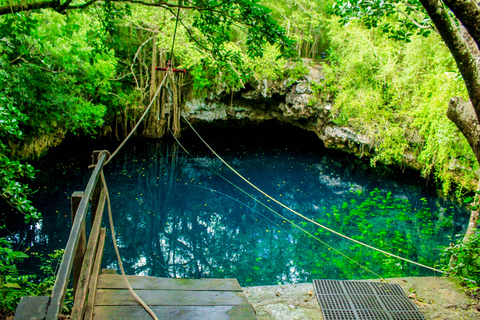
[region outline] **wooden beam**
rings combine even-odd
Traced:
[[[224,320],[256,320],[255,311],[251,305],[226,305],[224,306],[152,306],[151,308],[158,318],[164,320],[189,320],[193,319]],[[93,320],[111,320],[152,319],[142,306],[96,306]]]
[[[17,307],[15,314],[15,319],[41,320],[45,318],[47,307],[50,297],[48,296],[33,296],[31,297],[22,297],[20,302]]]
[[[68,280],[71,272],[75,253],[77,249],[80,236],[80,232],[88,207],[88,200],[91,196],[100,176],[100,172],[107,157],[106,153],[99,156],[98,162],[90,178],[85,191],[84,196],[81,200],[79,205],[65,250],[52,293],[50,304],[47,310],[46,320],[57,320],[62,308],[65,295],[68,284]]]
[[[169,290],[135,290],[136,294],[149,306],[202,306],[235,305],[250,304],[242,292],[218,291],[201,291]],[[96,298],[96,305],[108,306],[109,305],[121,306],[130,305],[138,305],[138,301],[133,297],[129,290],[119,290],[97,289]]]
[[[99,207],[99,201],[101,192],[103,188],[101,181],[99,181],[96,185],[90,200],[91,202],[91,226],[89,227],[93,228],[93,224],[96,216],[98,205]],[[103,209],[101,213],[102,215],[103,213]]]
[[[93,316],[93,312],[95,301],[97,285],[99,275],[101,270],[101,266],[103,255],[103,251],[105,242],[106,228],[101,228],[100,233],[98,247],[96,254],[95,261],[92,273],[92,277],[90,281],[88,293],[88,298],[87,302],[85,315],[83,319],[86,320],[92,320]]]
[[[198,291],[203,291],[207,290],[214,291],[236,291],[243,292],[241,287],[236,279],[187,279],[163,278],[144,276],[126,276],[133,289],[152,290],[160,288],[163,290],[175,290]],[[121,275],[111,274],[102,274],[99,278],[97,288],[108,289],[128,289]]]
[[[79,284],[76,292],[71,317],[72,320],[78,319],[78,320],[82,319],[85,311],[85,303],[87,298],[88,290],[96,255],[100,236],[100,231],[106,195],[106,189],[102,188],[96,213],[95,214],[95,219],[93,223],[83,261]]]
[[[76,292],[78,282],[86,246],[86,239],[85,220],[83,220],[80,231],[80,236],[76,252],[75,253],[73,263],[73,292]],[[73,224],[77,210],[81,201],[84,195],[84,191],[76,191],[72,194],[71,201],[71,212],[72,224]]]

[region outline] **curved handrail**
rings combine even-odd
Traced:
[[[74,258],[77,250],[82,228],[89,206],[89,202],[93,197],[95,191],[100,178],[103,166],[107,160],[108,154],[105,152],[100,152],[93,172],[88,183],[75,215],[70,234],[60,266],[52,292],[46,315],[46,320],[57,320],[63,306],[63,303],[73,265]]]

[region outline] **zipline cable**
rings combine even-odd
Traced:
[[[289,231],[288,231],[280,225],[257,210],[251,207],[237,199],[234,198],[217,190],[209,188],[203,186],[199,186],[191,184],[186,184],[183,186],[187,186],[200,188],[216,193],[220,195],[228,198],[242,205],[256,213],[268,221],[275,225],[289,235]],[[329,262],[322,257],[316,253],[316,252],[301,241],[296,238],[292,235],[291,235],[293,239],[297,240],[299,244],[303,246],[304,248],[308,250],[319,259],[325,262],[325,263]],[[337,272],[334,268],[327,264],[327,265],[333,272]],[[285,219],[284,223],[285,222],[287,221],[290,222],[289,220]]]
[[[181,8],[181,0],[179,0],[178,4],[178,8],[177,12],[176,19],[175,27],[173,36],[171,49],[170,60],[171,65],[173,68],[173,57],[174,47],[176,35],[178,25],[180,8]],[[168,63],[167,66],[168,68]]]
[[[249,181],[239,173],[232,167],[210,147],[210,146],[200,135],[190,123],[186,117],[183,117],[185,121],[199,138],[216,157],[224,163],[227,167],[248,184],[256,190],[279,205],[298,216],[332,233],[363,246],[384,254],[390,257],[393,257],[406,262],[437,272],[444,274],[448,274],[445,271],[434,268],[391,253],[364,243],[342,234],[319,223],[301,214],[282,203],[269,195]]]
[[[314,235],[313,235],[301,227],[274,210],[238,186],[222,175],[216,171],[210,168],[207,168],[211,171],[244,194],[266,208],[266,209],[271,211],[282,219],[286,221],[306,234],[311,237],[325,246],[330,250],[332,250],[346,259],[352,262],[357,265],[361,268],[371,273],[382,280],[385,280],[382,276],[369,269],[340,251],[329,245]],[[172,135],[176,141],[180,146],[187,154],[193,158],[195,158],[191,153],[187,151],[172,132]]]

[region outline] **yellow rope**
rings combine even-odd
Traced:
[[[351,241],[366,247],[384,254],[390,257],[392,257],[414,264],[424,268],[432,270],[440,273],[444,274],[447,272],[428,266],[419,263],[399,256],[380,249],[374,247],[349,237],[327,227],[301,214],[282,203],[269,195],[257,187],[245,178],[232,167],[211,148],[208,144],[198,133],[193,127],[188,120],[184,116],[184,119],[190,127],[200,139],[216,157],[220,160],[231,170],[238,176],[248,184],[266,197],[298,216],[332,233]]]
[[[229,180],[213,169],[209,168],[209,170],[246,195],[278,216],[311,237],[343,257],[369,272],[378,277],[382,280],[385,280],[382,276],[369,269],[340,251],[329,245],[296,224],[271,208],[235,184]],[[190,156],[194,158],[191,154],[180,142],[172,132],[172,135],[176,141],[185,152]]]

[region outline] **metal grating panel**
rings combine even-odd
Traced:
[[[338,319],[347,320],[354,320],[358,319],[358,318],[354,312],[350,310],[332,310],[326,309],[323,313],[324,320],[333,319],[340,320]]]
[[[366,309],[379,310],[383,310],[381,303],[378,300],[374,295],[352,295],[351,294],[350,299],[355,309]]]
[[[322,302],[323,306],[327,309],[348,309],[350,308],[350,304],[346,296],[344,295],[322,295]]]
[[[425,320],[424,316],[417,308],[414,303],[407,298],[399,285],[379,282],[359,281],[321,280],[313,280],[314,286],[324,319],[331,320]]]
[[[382,320],[389,319],[389,318],[386,312],[381,310],[357,310],[358,318],[358,319],[367,320],[373,319],[378,320]]]

